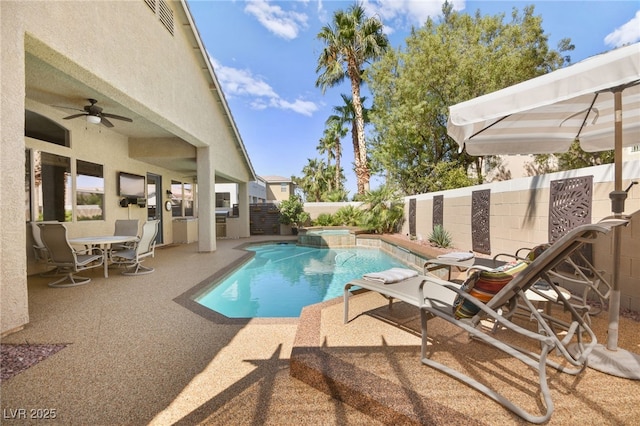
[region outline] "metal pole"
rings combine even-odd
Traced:
[[[613,351],[617,351],[619,323],[620,301],[619,275],[620,263],[621,239],[621,226],[614,227],[613,242],[613,277],[612,292],[610,296],[609,309],[609,324],[606,349]],[[615,167],[614,174],[614,191],[618,193],[622,190],[622,90],[618,89],[614,93],[615,126],[614,143],[615,141],[614,161]],[[622,212],[617,212],[620,209],[611,207],[615,216],[620,217]]]

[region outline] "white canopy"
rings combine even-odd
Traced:
[[[598,151],[614,149],[614,89],[627,86],[623,92],[622,103],[623,118],[622,146],[640,145],[640,43],[631,45],[589,58],[573,65],[477,98],[450,107],[448,134],[471,155],[533,154],[566,152],[575,139],[579,138],[581,146],[585,151]]]
[[[584,151],[616,150],[614,191],[610,195],[613,213],[623,213],[626,194],[621,187],[622,147],[640,144],[640,43],[631,45],[589,58],[576,64],[471,100],[449,107],[448,134],[471,155],[533,154],[566,152],[574,140],[578,139]],[[589,361],[591,367],[622,377],[640,379],[640,355],[617,348],[620,301],[619,277],[620,247],[620,227],[616,227],[614,234],[612,291],[609,300],[609,326],[606,346],[593,351]]]

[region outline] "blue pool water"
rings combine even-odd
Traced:
[[[194,300],[200,304],[231,318],[282,317],[298,317],[303,307],[341,296],[346,283],[353,279],[361,277],[364,273],[380,271],[394,267],[407,267],[403,263],[379,250],[366,248],[324,249],[305,247],[294,244],[268,244],[249,247],[255,253],[255,257],[218,284],[213,283],[210,289]]]

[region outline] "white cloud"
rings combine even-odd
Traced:
[[[270,85],[259,76],[255,76],[249,70],[230,67],[222,65],[214,59],[210,58],[214,68],[217,77],[227,97],[240,97],[249,98],[249,105],[254,109],[259,110],[263,110],[270,107],[285,110],[289,110],[307,116],[311,116],[314,112],[318,110],[318,106],[313,102],[304,100],[299,98],[292,102],[286,100],[281,98]]]
[[[282,9],[279,5],[274,5],[265,0],[249,0],[244,10],[255,17],[263,26],[276,35],[285,39],[290,40],[296,38],[301,28],[306,28],[308,18],[306,14],[296,12],[291,10],[287,11]]]
[[[406,28],[412,26],[422,26],[429,17],[435,17],[441,15],[443,1],[431,0],[364,0],[363,4],[368,16],[376,16],[385,24],[385,33],[390,34],[398,27]],[[456,1],[453,6],[457,10],[464,5],[464,2]]]
[[[640,10],[636,12],[636,16],[606,36],[604,40],[608,46],[617,47],[636,42],[640,40]]]

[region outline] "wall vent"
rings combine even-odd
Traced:
[[[174,35],[174,19],[173,12],[165,0],[143,0],[147,5],[154,13],[158,18],[163,25],[169,32],[172,35]]]

